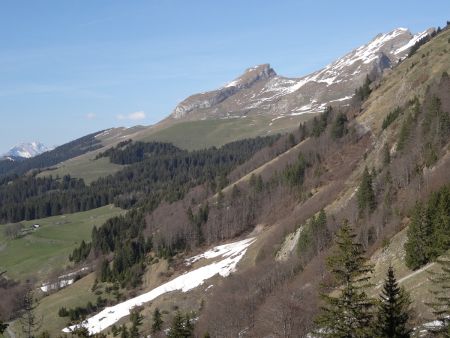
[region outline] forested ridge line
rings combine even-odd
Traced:
[[[155,207],[162,200],[174,201],[179,199],[192,187],[205,182],[213,186],[226,184],[226,176],[231,170],[251,157],[258,150],[272,143],[276,137],[270,136],[233,142],[218,149],[213,147],[208,149],[189,152],[181,150],[171,145],[160,143],[151,143],[147,148],[158,149],[158,155],[147,157],[130,165],[113,175],[99,179],[88,186],[80,179],[73,178],[68,175],[61,178],[57,177],[47,177],[41,178],[34,175],[29,175],[18,177],[0,186],[0,221],[4,223],[41,218],[62,214],[88,210],[112,203],[123,208],[129,208],[138,205],[147,205],[150,209]],[[136,146],[130,144],[121,152],[125,153],[132,152]],[[129,146],[132,150],[128,151]]]

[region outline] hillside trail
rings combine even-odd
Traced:
[[[11,331],[11,324],[13,323],[9,323],[9,326],[8,326],[6,331],[9,337],[12,338],[16,338],[16,337],[13,331]]]
[[[396,282],[399,284],[400,284],[413,277],[427,270],[433,266],[435,265],[434,261],[433,263],[430,263],[419,269],[401,278]],[[378,289],[382,287],[384,285],[382,284],[378,285],[377,285],[376,289]]]
[[[398,280],[398,282],[399,284],[416,275],[423,272],[424,271],[430,268],[435,265],[434,261],[433,263],[428,264],[421,268],[402,278]]]

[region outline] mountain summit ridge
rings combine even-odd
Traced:
[[[400,27],[386,33],[380,33],[367,43],[353,50],[317,71],[299,78],[280,77],[268,63],[249,68],[240,76],[218,89],[202,93],[191,95],[176,106],[169,118],[177,120],[187,119],[194,120],[213,118],[224,118],[263,114],[276,116],[297,115],[310,112],[321,112],[329,104],[337,102],[344,104],[350,100],[354,93],[355,89],[361,85],[367,75],[376,77],[382,73],[385,69],[389,69],[406,57],[409,50],[418,40],[431,33],[433,29],[429,29],[414,35],[406,28]]]
[[[190,96],[177,105],[173,113],[174,118],[181,118],[196,109],[200,109],[209,108],[220,103],[241,90],[250,87],[257,82],[261,80],[267,80],[277,75],[273,69],[271,68],[269,64],[261,64],[247,69],[242,75],[230,82],[229,82],[219,89]]]

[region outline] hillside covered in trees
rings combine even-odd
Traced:
[[[124,214],[109,219],[99,226],[93,226],[89,240],[80,241],[68,258],[70,270],[56,276],[56,289],[35,292],[29,281],[14,281],[0,276],[0,296],[8,301],[8,308],[0,308],[0,330],[6,321],[28,317],[28,328],[41,337],[58,336],[63,328],[75,325],[73,334],[81,337],[92,336],[88,327],[76,326],[97,313],[107,325],[97,336],[141,337],[336,337],[349,338],[430,336],[448,338],[450,327],[449,283],[450,279],[450,76],[450,31],[447,27],[418,42],[405,59],[381,77],[366,77],[348,106],[329,105],[323,112],[296,126],[288,134],[247,139],[196,151],[186,151],[168,143],[125,140],[97,154],[96,159],[107,158],[113,163],[125,165],[120,171],[86,185],[83,180],[70,177],[37,177],[35,173],[8,175],[0,186],[0,219],[4,223],[78,212],[112,204],[127,210]],[[216,264],[228,262],[228,268],[237,256],[240,261],[236,269],[222,278],[216,274],[203,285],[202,274]],[[114,319],[114,306],[152,292],[160,294]],[[199,288],[191,289],[182,283],[163,292],[158,288],[193,275]],[[30,323],[43,313],[55,319],[55,327]],[[248,240],[246,250],[227,251],[239,238]],[[75,274],[70,286],[60,287],[60,277]]]
[[[80,179],[76,179],[66,176],[61,178],[55,177],[37,177],[33,175],[29,175],[18,177],[11,181],[5,181],[0,187],[0,197],[2,201],[0,208],[0,221],[5,222],[14,222],[88,210],[112,203],[124,208],[129,208],[138,203],[142,205],[146,204],[150,208],[157,206],[161,200],[173,201],[182,197],[190,188],[206,181],[214,190],[217,185],[227,184],[219,180],[226,176],[228,172],[236,166],[241,164],[259,149],[274,141],[276,137],[267,137],[235,142],[224,146],[219,149],[212,148],[205,150],[192,152],[182,151],[173,146],[161,143],[150,143],[149,149],[158,149],[158,155],[142,159],[134,164],[111,176],[99,179],[88,186]],[[122,152],[130,153],[134,151],[136,147],[141,147],[142,143],[128,145]]]

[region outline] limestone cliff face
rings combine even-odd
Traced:
[[[265,64],[247,69],[244,74],[223,87],[213,91],[192,95],[180,103],[175,109],[173,113],[173,117],[178,118],[182,118],[194,110],[199,109],[203,109],[212,107],[222,102],[233,95],[244,89],[249,88],[257,82],[266,81],[276,75],[275,71],[267,64]]]

